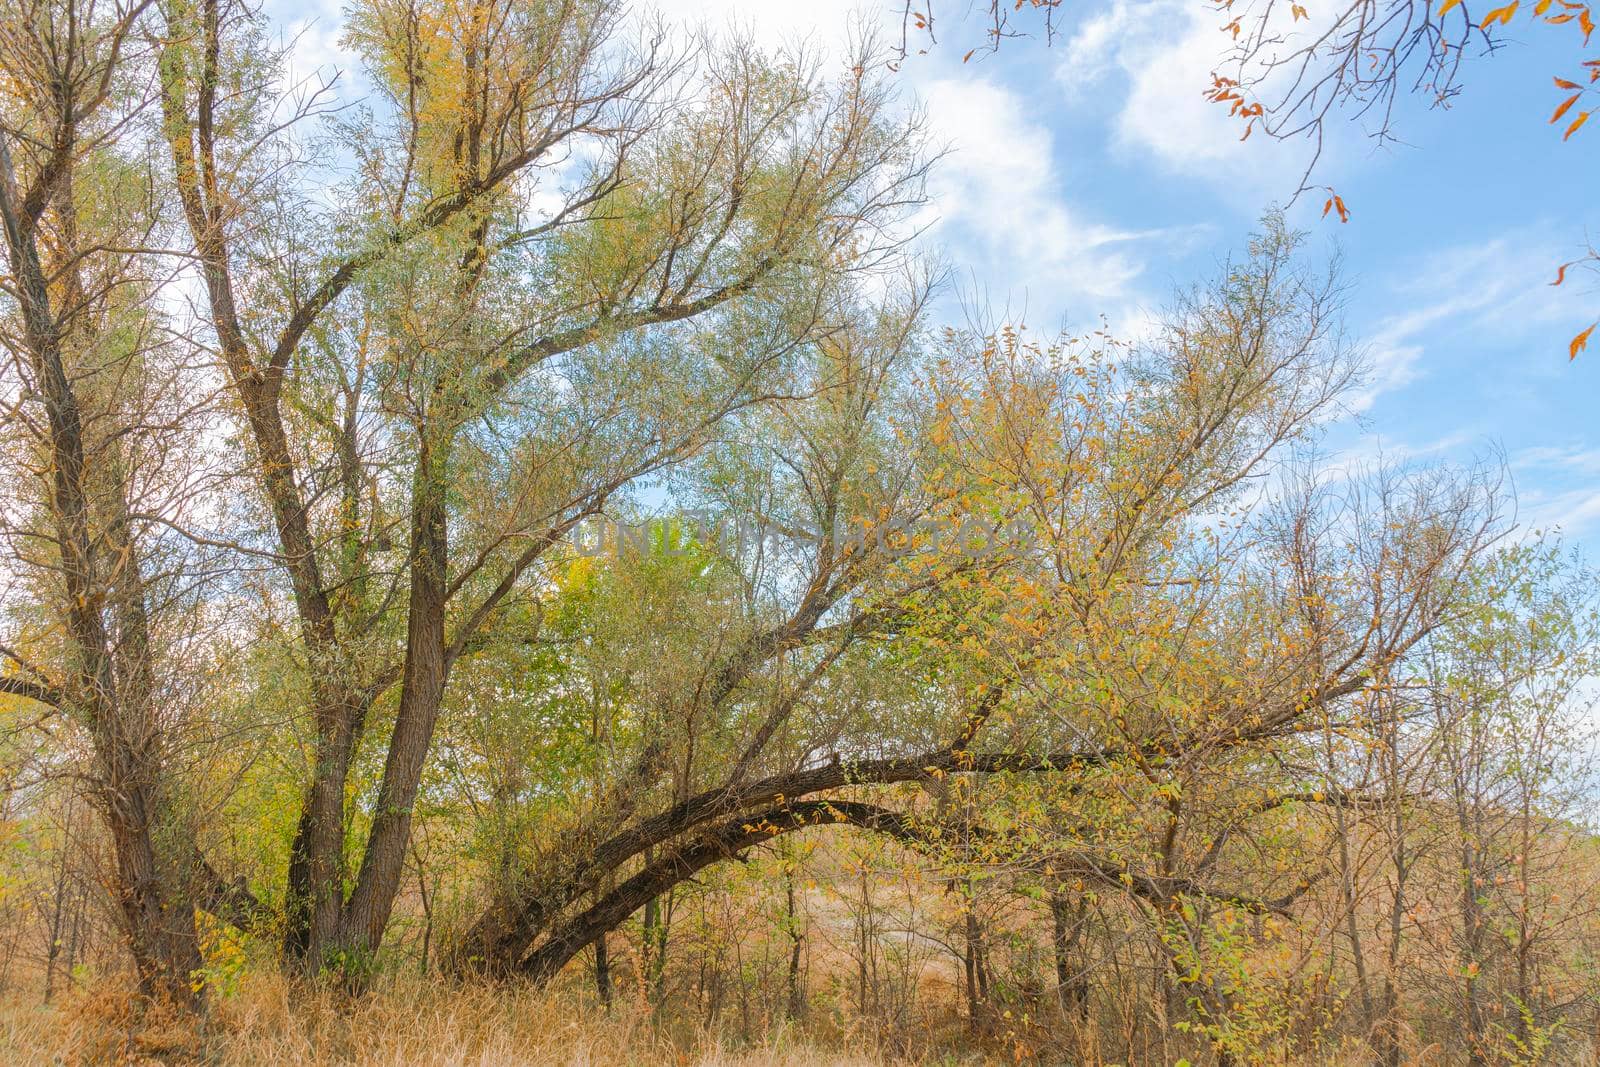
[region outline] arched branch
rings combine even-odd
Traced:
[[[562,925],[515,968],[536,982],[548,981],[583,948],[627,919],[651,900],[716,863],[737,858],[745,851],[791,832],[825,826],[848,826],[880,833],[921,851],[937,850],[946,841],[941,827],[877,805],[851,801],[822,799],[787,803],[755,814],[728,819],[706,830],[690,843],[646,867]],[[1320,872],[1303,877],[1286,895],[1273,899],[1206,886],[1190,878],[1154,876],[1097,857],[1081,855],[1047,861],[1055,871],[1085,875],[1152,902],[1166,903],[1182,896],[1203,896],[1258,913],[1285,910],[1322,878]]]
[[[659,895],[710,866],[738,856],[743,851],[787,833],[816,826],[847,825],[880,832],[910,844],[923,844],[929,837],[905,816],[875,805],[845,801],[818,800],[794,802],[745,817],[729,819],[704,831],[697,839],[638,872],[556,930],[516,969],[539,983],[553,977],[579,951]]]

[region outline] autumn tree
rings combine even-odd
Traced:
[[[0,59],[7,81],[0,146],[0,208],[7,250],[4,381],[9,399],[3,426],[9,498],[4,531],[7,573],[27,591],[30,608],[12,599],[14,634],[7,637],[4,691],[49,709],[33,726],[56,739],[51,757],[59,771],[82,781],[104,820],[115,861],[109,884],[144,994],[189,1003],[200,963],[193,908],[226,895],[199,858],[174,756],[189,704],[199,693],[183,646],[196,635],[196,590],[205,582],[206,559],[170,530],[196,502],[206,470],[185,452],[189,434],[206,431],[189,391],[192,349],[171,337],[159,300],[168,276],[141,246],[159,245],[161,198],[123,139],[143,121],[150,98],[128,67],[149,51],[141,35],[145,5],[23,3],[7,7]],[[72,758],[72,737],[87,738],[88,759]]]
[[[749,508],[790,530],[861,527],[872,537],[804,539],[798,557],[759,554],[731,559],[751,597],[780,597],[723,653],[729,626],[689,627],[683,664],[648,630],[630,637],[651,647],[652,668],[639,671],[640,651],[615,655],[621,689],[607,688],[649,723],[662,707],[662,726],[640,732],[587,826],[556,836],[514,892],[474,924],[457,954],[459,965],[548,976],[599,936],[687,877],[774,836],[833,821],[880,832],[941,857],[976,832],[982,862],[1047,864],[1056,876],[1125,888],[1158,916],[1170,916],[1186,896],[1214,896],[1257,906],[1303,894],[1311,882],[1286,870],[1280,886],[1219,887],[1211,882],[1224,852],[1209,821],[1238,801],[1204,797],[1235,759],[1244,785],[1275,746],[1320,728],[1319,711],[1339,708],[1437,626],[1461,572],[1496,536],[1494,501],[1478,484],[1418,481],[1388,510],[1339,522],[1313,501],[1286,512],[1280,562],[1254,574],[1270,525],[1218,539],[1196,516],[1243,505],[1249,480],[1329,409],[1354,372],[1330,327],[1335,289],[1297,263],[1294,238],[1273,221],[1244,262],[1175,310],[1169,333],[1119,366],[1095,347],[1036,349],[1018,335],[952,339],[926,366],[933,393],[865,401],[873,375],[837,373],[817,396],[834,436],[791,445],[782,425],[817,426],[803,405],[762,409],[763,438],[740,444],[738,467],[712,466],[716,490],[755,492]],[[1030,838],[964,829],[934,808],[888,804],[910,784],[963,796],[987,776],[1064,777],[1065,820],[1085,796],[1105,791],[1106,838],[1081,851],[1042,849],[1007,858],[1000,840],[1021,848]],[[917,448],[895,455],[864,446],[880,417]],[[1305,558],[1331,559],[1326,539],[1353,539],[1353,556],[1323,580]],[[1253,795],[1246,808],[1268,817],[1293,798]],[[840,437],[835,405],[849,400],[858,428]],[[769,494],[792,476],[798,515]],[[1314,594],[1330,606],[1308,619],[1299,606]],[[763,439],[788,458],[766,459]],[[1400,545],[1396,529],[1423,531]]]
[[[1561,973],[1559,949],[1595,905],[1591,895],[1560,884],[1556,873],[1572,860],[1579,843],[1571,828],[1590,780],[1589,749],[1581,722],[1588,705],[1579,689],[1592,674],[1593,578],[1561,555],[1559,544],[1535,542],[1503,552],[1475,574],[1471,613],[1440,635],[1427,662],[1433,743],[1437,746],[1439,814],[1449,827],[1450,849],[1438,858],[1447,878],[1457,881],[1456,899],[1439,901],[1453,917],[1454,997],[1466,1026],[1466,1053],[1475,1064],[1516,1055],[1536,1058],[1559,1026],[1557,1006],[1570,989]]]
[[[1600,928],[1580,876],[1593,865],[1577,719],[1593,668],[1588,574],[1513,544],[1500,466],[1357,468],[1318,451],[1365,369],[1339,326],[1345,290],[1275,213],[1213,277],[1177,295],[1144,339],[1038,335],[1005,322],[939,329],[939,276],[906,245],[929,164],[916,112],[897,103],[870,47],[840,67],[628,21],[611,3],[365,1],[346,18],[367,96],[342,106],[319,80],[294,86],[259,14],[226,0],[93,9],[50,1],[9,12],[1,43],[5,366],[5,814],[70,827],[28,877],[52,917],[45,981],[58,982],[57,929],[83,900],[68,876],[108,842],[116,909],[145,989],[185,1001],[224,964],[340,978],[339,1002],[382,970],[549,983],[581,960],[600,1001],[615,1008],[634,987],[662,1015],[691,983],[716,1013],[731,982],[796,1021],[820,1014],[826,938],[840,935],[839,1004],[874,1021],[905,1017],[922,960],[950,967],[962,1040],[1164,1062],[1184,1056],[1238,1062],[1345,1051],[1398,1063],[1447,1018],[1452,1052],[1530,1058],[1593,1001],[1582,971]],[[102,829],[76,816],[71,792],[30,792],[29,779],[86,783]]]
[[[918,132],[890,117],[886,88],[860,65],[833,79],[803,56],[773,63],[742,43],[669,45],[659,34],[629,41],[610,3],[546,8],[510,1],[435,5],[374,4],[354,13],[349,32],[376,90],[371,109],[341,128],[360,164],[341,185],[297,147],[298,127],[271,118],[286,93],[260,62],[257,19],[240,7],[214,2],[164,7],[160,63],[164,138],[207,297],[200,326],[216,340],[256,468],[270,545],[289,584],[315,738],[289,873],[287,955],[313,970],[334,959],[358,971],[380,944],[400,878],[413,805],[453,669],[491,621],[527,594],[552,546],[632,484],[696,452],[721,420],[773,393],[786,393],[795,352],[836,326],[840,282],[893,251],[887,228],[919,195]],[[349,773],[363,744],[388,753],[357,865],[346,872]],[[320,180],[348,206],[320,209],[309,188]],[[301,118],[317,109],[315,92],[302,100]]]

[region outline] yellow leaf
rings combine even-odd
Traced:
[[[1514,16],[1520,5],[1520,0],[1514,0],[1511,4],[1490,11],[1483,19],[1480,24],[1480,29],[1486,29],[1493,23],[1498,22],[1503,25],[1508,24]]]
[[[1583,126],[1590,116],[1591,112],[1586,111],[1581,113],[1568,127],[1563,136],[1564,141],[1570,138],[1577,130]]]
[[[1571,340],[1569,347],[1569,360],[1575,360],[1578,354],[1586,348],[1591,335],[1600,323],[1596,323],[1580,333]]]
[[[1439,18],[1445,15],[1461,3],[1461,0],[1445,0],[1438,12]]]

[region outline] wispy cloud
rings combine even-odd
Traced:
[[[1537,446],[1520,450],[1509,458],[1512,469],[1555,470],[1578,474],[1600,474],[1600,448],[1581,445],[1567,446]]]
[[[1600,449],[1586,441],[1565,444],[1532,446],[1518,450],[1509,457],[1509,465],[1524,489],[1518,501],[1526,529],[1558,529],[1567,537],[1581,537],[1600,525],[1600,459]]]
[[[1525,353],[1538,346],[1541,327],[1552,327],[1573,317],[1571,296],[1548,285],[1559,245],[1546,234],[1525,232],[1501,235],[1484,242],[1434,251],[1395,266],[1383,276],[1363,280],[1357,290],[1368,306],[1400,305],[1400,309],[1384,312],[1362,327],[1372,371],[1367,385],[1351,403],[1358,412],[1369,411],[1380,397],[1400,390],[1455,361],[1465,339],[1475,351],[1487,344],[1503,348],[1506,367],[1523,366]],[[1551,364],[1558,353],[1548,345]]]
[[[1463,314],[1481,311],[1481,299],[1475,294],[1455,295],[1379,319],[1366,346],[1370,374],[1365,384],[1350,400],[1350,407],[1357,413],[1368,412],[1382,395],[1403,389],[1423,375],[1419,365],[1425,353],[1428,333],[1441,324],[1451,322]]]
[[[993,82],[970,78],[933,80],[922,88],[935,140],[951,148],[933,174],[927,220],[935,225],[929,235],[943,245],[956,265],[977,272],[1013,305],[1025,300],[1035,312],[1058,313],[1066,307],[1079,314],[1113,310],[1130,300],[1146,264],[1139,243],[1171,232],[1122,228],[1091,219],[1075,208],[1055,159],[1056,146],[1051,129],[1036,120],[1020,94]]]
[[[1558,530],[1567,538],[1581,538],[1596,528],[1600,521],[1600,486],[1552,493],[1540,491],[1524,492],[1520,499],[1521,526],[1528,532]]]
[[[1256,209],[1261,203],[1293,193],[1310,153],[1307,145],[1256,137],[1241,144],[1243,125],[1203,94],[1219,68],[1228,44],[1215,8],[1173,0],[1117,0],[1109,8],[1086,20],[1063,48],[1056,75],[1071,107],[1109,113],[1113,146],[1121,152],[1147,158],[1166,169],[1234,193]]]

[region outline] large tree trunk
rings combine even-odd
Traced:
[[[375,814],[354,891],[347,906],[341,937],[346,946],[370,956],[378,951],[400,884],[409,838],[413,808],[448,677],[445,634],[445,610],[448,558],[446,480],[450,443],[445,435],[435,441],[425,427],[419,435],[419,453],[414,477],[413,496],[411,580],[406,655],[399,709],[390,743]]]

